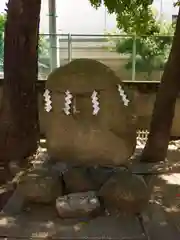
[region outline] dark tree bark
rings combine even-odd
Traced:
[[[172,46],[168,61],[166,65],[158,91],[151,120],[150,131],[146,145],[142,153],[141,158],[141,162],[155,162],[164,161],[166,157],[167,153],[168,146],[170,138],[172,124],[175,110],[176,100],[179,94],[180,88],[180,65],[179,67],[180,59],[180,50],[179,46],[180,42],[180,12],[179,10],[177,21],[175,33],[173,40]]]
[[[36,86],[36,82],[38,75],[38,50],[37,52],[38,40],[39,22],[40,14],[41,0],[9,0],[7,14],[7,19],[5,27],[4,65],[4,79],[2,104],[0,114],[0,165],[7,165],[9,161],[14,160],[21,161],[26,157],[32,155],[36,150],[39,137],[38,114],[38,106]]]

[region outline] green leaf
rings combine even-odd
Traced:
[[[136,56],[135,57],[136,64],[135,66],[136,72],[147,72],[149,80],[151,75],[154,70],[162,70],[167,60],[171,46],[174,32],[174,29],[170,23],[169,24],[165,22],[161,23],[155,19],[152,9],[148,7],[148,11],[144,11],[141,7],[137,6],[135,10],[133,15],[129,12],[123,13],[123,15],[117,15],[118,25],[125,33],[125,37],[120,37],[119,40],[114,41],[116,51],[121,54],[126,54],[129,58],[128,63],[123,66],[127,69],[132,69],[133,47],[133,39],[135,39]],[[128,37],[128,34],[135,34],[134,37]],[[109,41],[113,41],[109,36]],[[141,18],[146,15],[145,19]],[[149,24],[146,23],[148,18]]]

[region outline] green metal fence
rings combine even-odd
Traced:
[[[59,66],[62,66],[76,58],[89,58],[98,60],[112,68],[121,79],[125,81],[159,81],[163,72],[164,66],[167,60],[172,42],[173,36],[140,36],[140,37],[132,35],[94,35],[72,34],[51,35],[47,34],[48,35],[41,35],[42,42],[41,47],[41,51],[39,55],[39,71],[41,78],[45,78],[49,74],[51,70]]]
[[[123,81],[159,81],[163,72],[164,66],[167,60],[171,46],[173,36],[140,36],[140,37],[133,35],[94,35],[72,34],[51,35],[47,34],[40,35],[39,50],[39,79],[46,79],[49,73],[55,68],[63,65],[77,58],[89,58],[98,60],[112,68]]]

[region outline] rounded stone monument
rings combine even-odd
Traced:
[[[135,150],[136,142],[136,121],[132,102],[126,94],[123,88],[123,84],[111,69],[96,60],[86,59],[77,59],[64,66],[57,68],[50,74],[46,82],[46,87],[44,95],[45,100],[46,122],[45,132],[47,140],[47,146],[48,152],[53,159],[74,163],[92,165],[96,164],[103,165],[120,165],[126,163]]]

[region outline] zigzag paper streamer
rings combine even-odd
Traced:
[[[46,89],[43,95],[44,97],[45,103],[45,107],[44,108],[46,112],[50,112],[52,109],[52,103],[50,93],[51,92],[47,89]]]
[[[127,97],[127,96],[124,91],[122,87],[120,86],[122,85],[118,85],[118,90],[122,99],[122,100],[124,104],[124,106],[128,106],[128,105],[130,101]]]
[[[70,112],[72,100],[73,97],[69,90],[68,89],[65,93],[65,107],[63,109],[66,115],[70,115]]]
[[[98,92],[94,91],[91,97],[93,106],[93,115],[97,115],[100,109],[99,104],[97,93]]]

